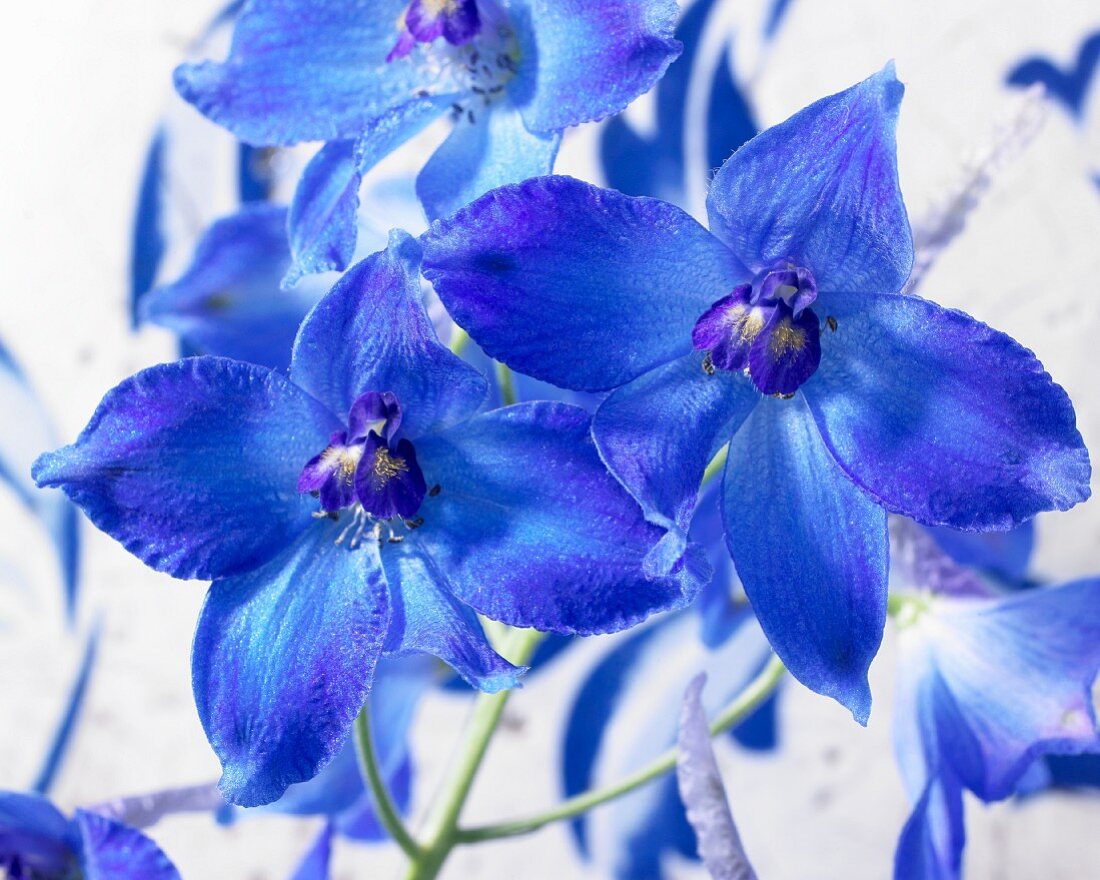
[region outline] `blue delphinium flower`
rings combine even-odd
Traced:
[[[440,116],[453,114],[455,128],[420,173],[417,190],[429,218],[446,215],[492,187],[551,171],[563,128],[612,115],[650,88],[680,51],[672,37],[677,11],[675,0],[610,0],[606,2],[521,0],[251,0],[240,15],[227,61],[183,65],[176,72],[177,91],[200,111],[251,145],[285,145],[308,141],[327,141],[302,176],[290,214],[290,240],[296,263],[287,283],[309,272],[343,268],[351,261],[356,235],[354,218],[360,179],[378,161]]]
[[[1038,756],[1100,751],[1100,741],[1092,699],[1092,686],[1100,667],[1100,579],[1092,578],[1057,587],[1001,594],[987,582],[956,565],[939,550],[929,536],[910,523],[899,523],[895,531],[900,549],[898,564],[911,590],[898,617],[900,630],[899,677],[895,707],[895,746],[904,781],[914,808],[899,840],[894,875],[899,880],[947,880],[959,877],[965,836],[962,793],[965,788],[989,803],[1014,794],[1021,779]]]
[[[708,566],[697,552],[676,573],[650,578],[641,573],[642,558],[658,533],[604,468],[589,438],[589,417],[583,410],[559,404],[527,404],[472,417],[486,393],[485,379],[439,344],[420,300],[418,244],[397,230],[389,248],[352,268],[310,314],[296,340],[290,375],[226,359],[201,357],[146,369],[109,392],[75,444],[39,458],[34,475],[40,485],[61,486],[101,528],[150,566],[178,577],[214,579],[199,622],[193,650],[193,685],[201,720],[223,767],[222,789],[229,801],[246,806],[274,801],[290,784],[311,778],[339,749],[369,690],[377,657],[424,651],[441,657],[472,683],[489,692],[514,685],[519,671],[494,653],[484,638],[474,610],[507,623],[565,633],[609,631],[631,626],[653,612],[689,602]]]
[[[156,844],[136,829],[88,811],[78,810],[69,821],[48,801],[40,796],[13,792],[0,792],[0,874],[11,880],[179,880],[179,873]]]
[[[291,262],[285,234],[287,208],[262,202],[243,207],[239,212],[216,221],[199,240],[191,264],[180,277],[149,292],[140,300],[139,318],[177,333],[186,352],[227,357],[279,369],[288,368],[293,344],[300,323],[326,290],[323,279],[310,279],[291,291],[280,290],[279,282]]]
[[[708,197],[711,232],[666,202],[626,197],[565,177],[546,177],[492,191],[424,235],[424,271],[457,322],[491,355],[524,372],[569,388],[615,389],[593,417],[593,436],[605,462],[667,535],[646,562],[658,574],[679,559],[707,461],[729,440],[722,499],[728,546],[757,616],[780,657],[804,685],[841,701],[863,722],[871,709],[866,670],[879,645],[885,621],[888,559],[886,510],[900,512],[921,522],[973,529],[1006,529],[1045,509],[1069,507],[1087,497],[1090,467],[1069,400],[1029,350],[968,316],[917,297],[898,295],[913,261],[910,232],[897,180],[894,130],[903,89],[891,66],[840,94],[824,98],[745,144],[718,171]]]

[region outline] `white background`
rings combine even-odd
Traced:
[[[140,367],[172,357],[172,342],[155,330],[132,336],[127,317],[128,237],[140,163],[184,47],[218,4],[161,0],[57,0],[8,6],[0,33],[0,93],[2,97],[0,245],[0,334],[27,370],[66,440],[76,436],[105,390]],[[1100,26],[1095,2],[793,0],[793,10],[752,92],[762,123],[775,123],[812,100],[862,79],[893,57],[908,88],[898,132],[902,185],[914,217],[948,186],[1014,100],[1001,84],[1007,68],[1034,51],[1070,62],[1082,37]],[[1100,315],[1100,191],[1087,183],[1088,140],[1056,109],[1038,140],[1003,176],[921,293],[992,323],[1032,347],[1074,400],[1089,448],[1100,451],[1100,402],[1096,379]],[[106,636],[85,719],[59,784],[58,799],[66,808],[115,796],[215,779],[219,770],[198,724],[189,689],[190,637],[205,587],[158,576],[87,526],[81,625],[102,612]],[[907,810],[890,752],[889,724],[893,645],[890,637],[871,674],[876,703],[869,729],[860,729],[835,705],[793,686],[785,692],[781,754],[761,759],[723,750],[721,757],[744,839],[764,878],[880,878],[888,875],[894,844]],[[34,771],[76,658],[75,641],[63,635],[49,546],[12,500],[3,498],[0,660],[0,788],[24,788]],[[1098,877],[1100,799],[1062,796],[971,813],[968,861],[971,878],[1049,879]],[[489,821],[549,804],[556,798],[559,720],[576,680],[579,659],[518,693],[469,806],[468,819]],[[312,838],[316,823],[261,817],[225,832],[204,816],[170,819],[152,831],[188,878],[284,878]],[[556,827],[531,838],[458,853],[446,876],[560,878],[584,874],[565,830]],[[1100,506],[1092,502],[1068,514],[1040,518],[1039,572],[1062,578],[1100,572]],[[415,738],[421,767],[417,804],[424,805],[460,730],[465,704],[439,696],[425,703]],[[382,849],[340,845],[335,877],[396,876],[400,860]],[[580,133],[568,143],[559,170],[591,172],[591,134]],[[1100,133],[1100,88],[1094,88],[1089,129]],[[1100,139],[1094,134],[1091,162],[1100,164]]]

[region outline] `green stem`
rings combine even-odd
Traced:
[[[405,880],[433,880],[438,874],[450,852],[459,841],[458,820],[490,741],[498,725],[511,691],[506,690],[493,694],[479,694],[458,755],[428,821],[425,841],[410,866]],[[541,632],[533,630],[512,630],[508,645],[500,652],[516,665],[525,665],[544,636]]]
[[[406,828],[400,815],[392,799],[384,778],[379,767],[368,710],[369,703],[362,708],[356,719],[355,730],[360,769],[373,797],[378,817],[385,829],[411,860],[418,859],[422,850]]]
[[[496,363],[496,375],[501,398],[502,406],[509,406],[515,404],[517,399],[512,373],[510,369],[502,363]]]
[[[453,354],[460,355],[470,341],[470,336],[464,329],[456,325],[450,338],[449,347]]]
[[[724,467],[728,456],[728,444],[721,448],[708,465],[702,478],[700,488],[704,487],[710,483],[721,471]]]
[[[548,811],[529,817],[498,824],[458,830],[455,840],[460,843],[473,843],[530,833],[554,822],[575,817],[591,809],[628,793],[658,778],[673,769],[676,763],[676,748],[664,752],[650,763],[624,779],[607,787],[591,791],[566,800]],[[713,736],[728,730],[751,714],[774,690],[783,676],[786,668],[774,654],[766,667],[733,701],[711,721],[710,730]]]

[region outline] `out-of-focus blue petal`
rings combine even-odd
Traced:
[[[901,833],[895,856],[893,880],[959,880],[961,873],[961,854],[966,841],[961,787],[949,774],[930,779]]]
[[[892,545],[891,578],[900,589],[918,590],[958,598],[990,598],[999,594],[993,585],[976,570],[959,565],[943,551],[928,531],[909,520],[894,518],[890,528]]]
[[[508,7],[519,45],[520,66],[507,91],[531,131],[547,133],[613,115],[651,88],[681,51],[680,43],[673,38],[678,12],[676,0],[604,0],[596,5],[585,0],[512,0]]]
[[[331,854],[333,828],[331,823],[326,822],[304,858],[299,864],[290,880],[329,880],[329,869]]]
[[[1081,754],[1077,755],[1050,755],[1045,758],[1045,764],[1049,774],[1049,783],[1056,787],[1063,788],[1088,787],[1095,788],[1100,787],[1100,754]]]
[[[986,801],[1006,798],[1038,754],[1073,754],[1100,749],[1090,691],[1100,665],[1100,580],[1089,580],[1049,589],[1030,590],[997,602],[943,599],[917,623],[903,631],[903,636],[927,642],[923,675],[934,683],[924,687],[931,696],[937,746],[943,761],[966,787]]]
[[[487,393],[487,383],[481,375],[440,344],[422,303],[418,273],[420,250],[415,240],[399,230],[392,232],[388,249],[370,256],[349,270],[308,316],[296,340],[291,375],[293,380],[337,412],[345,413],[364,391],[395,392],[402,408],[402,434],[414,439],[423,432],[457,422],[477,409]]]
[[[221,356],[282,370],[289,366],[291,350],[300,323],[322,294],[316,286],[303,286],[293,291],[280,291],[279,282],[291,262],[286,237],[286,208],[259,202],[214,223],[200,239],[189,267],[175,282],[154,289],[141,302],[142,319],[170,329],[197,353]]]
[[[1008,588],[1024,584],[1035,540],[1034,519],[1028,521],[1007,532],[964,532],[944,527],[929,527],[928,530],[940,548],[959,564],[979,568],[999,578],[1002,584]]]
[[[416,189],[429,221],[448,216],[495,187],[549,174],[552,170],[561,138],[560,133],[537,135],[528,131],[521,117],[510,104],[498,102],[486,107],[471,108],[472,119],[466,115],[457,116],[452,133],[431,157],[418,176]]]
[[[169,859],[154,842],[138,830],[93,813],[77,809],[73,821],[78,829],[82,843],[82,867],[85,880],[180,880],[180,875]]]
[[[71,622],[75,612],[79,551],[79,536],[76,510],[60,493],[38,491],[31,476],[32,465],[42,450],[57,445],[56,435],[43,407],[24,374],[4,345],[0,342],[0,410],[7,421],[7,428],[0,432],[0,480],[10,486],[25,506],[37,515],[48,534],[56,552],[64,590],[66,611]]]
[[[39,485],[61,487],[94,523],[149,566],[181,578],[213,578],[246,571],[273,557],[309,523],[316,504],[296,491],[300,469],[341,425],[324,408],[278,373],[260,367],[205,356],[149,368],[124,381],[104,397],[91,420],[74,444],[43,455],[34,464],[33,477]]]
[[[629,197],[566,177],[550,175],[492,191],[447,220],[439,221],[423,236],[425,273],[453,317],[491,356],[524,373],[564,387],[593,391],[613,388],[691,351],[691,331],[701,312],[747,276],[729,250],[680,209],[658,200]]]
[[[343,524],[324,520],[313,525],[283,553],[255,571],[213,583],[199,620],[192,653],[192,686],[204,730],[224,769],[220,787],[227,800],[243,807],[275,802],[291,784],[312,778],[338,752],[367,696],[390,616],[388,593],[375,543],[369,541],[353,551],[334,544]]]
[[[63,815],[46,799],[35,794],[0,791],[0,864],[4,864],[3,856],[17,855],[25,867],[41,872],[42,877],[63,876],[75,859],[69,837],[69,824]]]
[[[143,168],[133,224],[130,261],[130,290],[131,314],[134,327],[139,322],[138,308],[142,298],[154,285],[166,248],[165,237],[161,222],[165,168],[165,154],[167,134],[164,128],[158,128],[150,143]]]
[[[283,286],[292,287],[304,274],[345,269],[353,258],[358,231],[359,192],[363,176],[388,154],[440,116],[451,106],[456,96],[442,95],[405,102],[390,109],[370,124],[359,139],[329,142],[315,155],[305,169],[294,194],[289,216],[288,231],[293,262],[283,281]]]
[[[780,260],[789,259],[813,272],[820,291],[898,291],[910,273],[913,257],[911,234],[897,178],[895,127],[903,89],[890,64],[869,79],[840,93],[815,102],[785,122],[767,129],[740,148],[720,169],[711,186],[707,201],[711,227],[754,271],[764,270]]]
[[[547,401],[558,401],[579,406],[592,411],[601,399],[600,395],[567,390],[507,368],[492,359],[471,339],[461,350],[462,359],[473,366],[489,380],[489,394],[483,405],[483,409],[488,410],[508,405],[512,402]],[[507,379],[516,400],[506,402],[502,385],[503,369],[508,369]]]
[[[1060,101],[1076,119],[1081,120],[1085,106],[1085,99],[1095,75],[1100,66],[1100,31],[1087,36],[1080,47],[1072,69],[1064,71],[1044,57],[1028,58],[1016,65],[1005,78],[1008,85],[1027,88],[1039,82],[1043,85],[1048,94]]]
[[[174,76],[177,92],[203,114],[252,145],[286,145],[306,141],[328,141],[355,137],[387,109],[412,97],[424,75],[413,64],[387,64],[385,58],[397,38],[396,22],[408,0],[270,0],[246,5],[237,22],[228,59],[222,63],[208,61],[179,65]]]
[[[677,781],[688,819],[697,837],[699,855],[714,880],[756,880],[757,876],[747,857],[732,815],[713,749],[708,721],[701,702],[701,693],[707,674],[699,673],[689,686],[683,701],[677,745]]]
[[[268,148],[258,148],[240,142],[238,146],[238,194],[242,204],[271,200],[276,182],[270,159],[273,151]]]
[[[521,672],[492,649],[472,608],[458,601],[450,592],[446,573],[419,544],[414,535],[402,545],[385,548],[382,557],[391,595],[392,617],[384,649],[387,656],[400,656],[417,652],[426,652],[444,660],[470,684],[489,693],[516,686]]]
[[[957,311],[944,309],[917,296],[859,294],[823,296],[821,311],[836,318],[838,329],[823,339],[821,367],[803,389],[827,445],[850,478],[887,508],[923,523],[970,529],[1008,529],[1044,510],[1068,508],[1089,497],[1090,466],[1068,395],[1053,382],[1034,355],[1007,336]]]
[[[97,621],[87,638],[77,675],[71,687],[68,700],[51,742],[43,764],[31,788],[37,793],[47,794],[52,786],[61,767],[70,744],[84,705],[84,700],[96,659],[101,629],[100,623]]]
[[[610,120],[601,132],[600,153],[605,177],[610,187],[629,195],[657,197],[687,209],[684,149],[684,133],[693,65],[709,15],[716,5],[714,0],[696,0],[685,12],[675,34],[685,48],[656,86],[656,134],[652,139],[642,136],[620,115]],[[747,100],[733,77],[728,54],[724,52],[709,84],[706,148],[706,173],[718,167],[740,146],[757,133],[758,128]],[[696,182],[703,188],[709,179]]]
[[[717,650],[704,649],[696,637],[697,619],[689,612],[665,618],[617,643],[599,662],[576,695],[567,726],[563,754],[564,794],[570,796],[635,770],[676,741],[676,715],[686,683],[703,668],[712,677],[705,704],[713,713],[735,696],[764,665],[770,653],[767,641],[744,605],[731,637]],[[573,823],[581,853],[614,878],[661,877],[662,856],[672,850],[687,858],[696,858],[695,838],[684,813],[673,777],[667,777]]]
[[[698,548],[690,547],[682,566],[667,577],[647,578],[642,572],[642,560],[662,532],[644,521],[641,510],[605,469],[589,436],[589,416],[579,408],[553,403],[531,403],[482,414],[449,431],[420,440],[417,451],[429,485],[438,484],[442,491],[426,500],[420,512],[425,522],[414,538],[426,548],[458,598],[489,617],[511,624],[554,632],[582,634],[613,631],[635,624],[656,611],[679,607],[690,601],[711,572]]]
[[[696,504],[699,485],[709,460],[729,439],[761,398],[744,376],[723,370],[709,376],[702,367],[703,353],[695,352],[650,371],[612,393],[599,407],[593,419],[593,437],[604,463],[642,507],[648,521],[675,533],[673,545],[661,549],[661,565],[650,559],[657,574],[666,573],[682,554],[687,542],[687,532]]]
[[[353,808],[337,817],[337,827],[341,834],[350,839],[363,842],[384,842],[390,839],[389,834],[378,818],[372,795],[368,793]],[[389,792],[398,811],[403,814],[407,814],[411,801],[412,763],[406,758],[391,777],[389,783]]]
[[[714,572],[712,579],[702,590],[694,606],[701,619],[699,638],[707,648],[714,648],[724,643],[739,626],[744,615],[746,601],[741,583],[736,573],[724,539],[725,529],[720,510],[721,480],[713,480],[701,492],[689,533],[689,538],[704,547]]]
[[[798,396],[791,400],[763,399],[731,441],[723,485],[723,515],[729,548],[754,610],[777,653],[797,679],[814,691],[837,699],[864,725],[870,712],[871,697],[866,673],[881,641],[886,614],[888,550],[886,514],[848,480],[827,452],[804,401]]]

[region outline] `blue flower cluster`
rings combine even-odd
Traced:
[[[188,357],[140,371],[107,393],[78,439],[33,463],[36,484],[61,489],[97,526],[158,572],[212,582],[195,631],[191,677],[200,720],[223,771],[219,789],[229,804],[328,817],[296,877],[326,877],[333,832],[364,841],[386,836],[356,769],[350,731],[368,698],[375,708],[385,775],[404,810],[412,783],[407,733],[418,698],[443,677],[434,657],[485,694],[516,687],[527,670],[500,656],[479,618],[566,637],[636,629],[595,666],[567,723],[563,771],[567,795],[590,789],[611,719],[630,701],[648,701],[649,722],[619,758],[628,767],[674,743],[680,694],[700,668],[709,671],[708,709],[726,704],[777,654],[795,679],[867,721],[873,703],[867,676],[891,612],[901,632],[901,670],[896,701],[898,758],[914,810],[898,844],[896,878],[953,878],[961,871],[963,790],[993,801],[1017,792],[1045,755],[1100,751],[1090,688],[1100,666],[1100,581],[1011,592],[1028,549],[963,533],[1016,533],[1041,511],[1063,511],[1089,498],[1090,464],[1068,396],[1025,346],[973,318],[904,290],[915,257],[898,175],[895,130],[904,92],[892,65],[760,132],[724,61],[708,85],[717,97],[705,140],[719,167],[706,192],[706,227],[685,210],[694,172],[676,148],[691,120],[680,114],[690,66],[674,67],[657,89],[661,130],[647,142],[618,117],[605,130],[608,179],[633,195],[551,173],[565,129],[614,116],[657,83],[682,50],[674,0],[251,0],[229,11],[233,41],[225,60],[184,63],[174,75],[179,95],[242,142],[242,209],[210,225],[180,278],[157,285],[160,137],[150,158],[139,225],[138,317],[175,330]],[[85,812],[69,823],[46,802],[8,794],[0,805],[0,866],[14,877],[176,877],[166,859],[137,831]],[[442,119],[450,131],[416,176],[415,194],[430,225],[418,237],[395,228],[381,251],[361,254],[362,180],[380,161]],[[605,865],[614,877],[659,877],[664,852],[696,853],[674,778],[624,799],[617,842]],[[289,207],[275,204],[254,165],[311,140],[324,143],[302,169]],[[774,699],[733,731],[749,749],[776,745]],[[689,54],[695,53],[713,3],[699,0],[679,27]],[[664,665],[668,693],[631,693]],[[692,686],[694,750],[698,752],[700,683]],[[595,854],[583,819],[573,827],[583,853]],[[692,765],[680,775],[685,793],[700,786]],[[889,592],[892,514],[897,588]],[[102,867],[125,851],[127,868]]]

